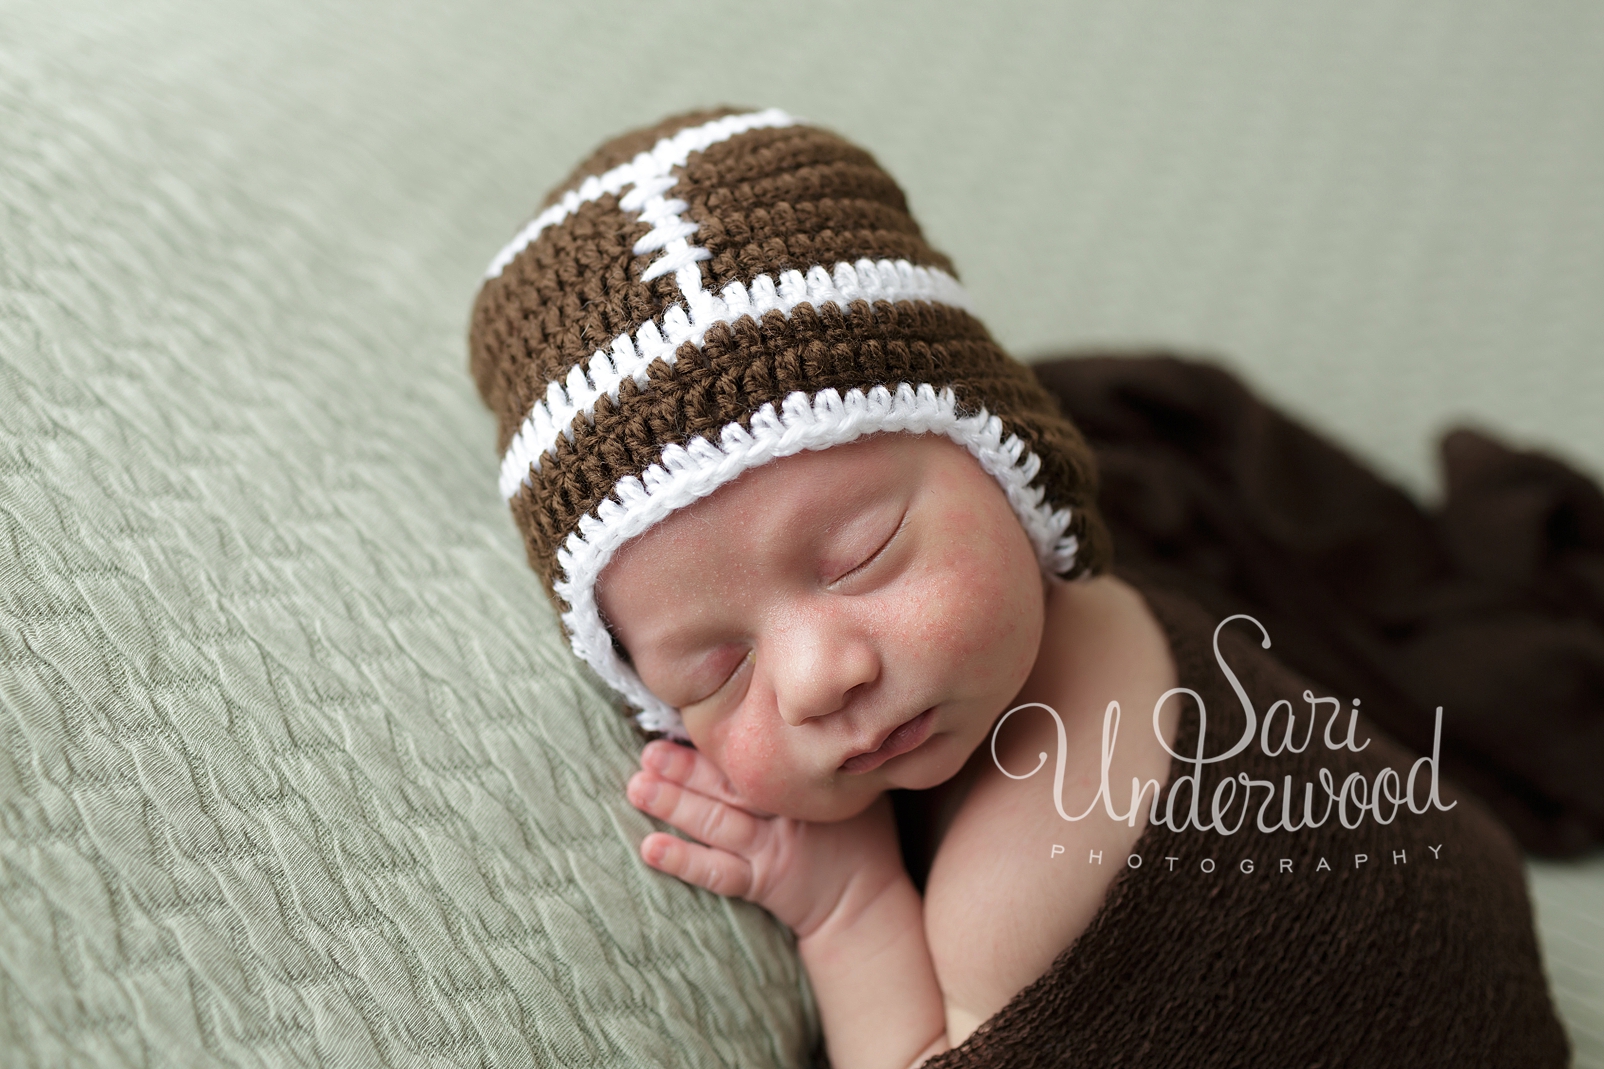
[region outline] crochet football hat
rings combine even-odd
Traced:
[[[941,434],[964,446],[1000,484],[1047,572],[1068,578],[1101,572],[1110,561],[1110,538],[1095,510],[1096,469],[1087,445],[1028,368],[1006,355],[975,316],[948,260],[925,242],[899,187],[862,148],[777,110],[738,112],[727,109],[679,116],[604,144],[547,198],[544,208],[492,260],[474,305],[470,336],[471,369],[483,398],[498,419],[502,488],[575,652],[637,709],[641,727],[683,738],[678,712],[651,693],[617,651],[594,598],[597,579],[619,547],[674,512],[772,459],[891,431]]]

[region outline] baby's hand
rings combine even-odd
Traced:
[[[713,763],[693,749],[655,740],[642,751],[641,768],[629,781],[628,797],[635,806],[697,838],[693,844],[659,831],[644,838],[640,855],[654,868],[720,894],[742,897],[762,905],[797,934],[797,947],[814,989],[832,1063],[839,1066],[915,1066],[948,1046],[942,996],[924,934],[921,900],[902,866],[889,798],[883,793],[859,816],[837,823],[811,823],[753,812]]]
[[[708,758],[692,749],[659,739],[644,747],[640,770],[630,779],[626,794],[634,806],[698,839],[695,844],[658,831],[646,836],[641,845],[641,857],[652,867],[718,894],[743,898],[765,907],[802,939],[808,936],[847,900],[850,887],[853,903],[872,900],[880,889],[904,875],[889,800],[884,794],[860,816],[838,823],[820,824],[761,814],[746,807],[738,792]]]

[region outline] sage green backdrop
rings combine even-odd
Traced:
[[[650,825],[620,799],[636,746],[597,685],[571,664],[497,492],[492,426],[464,372],[466,314],[484,265],[559,177],[598,139],[679,109],[720,102],[778,105],[859,139],[901,179],[933,243],[950,253],[999,340],[1026,357],[1073,345],[1157,343],[1216,354],[1253,384],[1426,499],[1436,493],[1435,436],[1461,419],[1604,473],[1604,5],[1556,0],[1369,0],[877,4],[667,0],[633,3],[0,3],[0,1066],[791,1065],[805,1061],[816,1027],[790,942],[761,911],[692,891],[641,869],[632,849]],[[1532,866],[1548,965],[1582,1065],[1604,1065],[1604,863]]]

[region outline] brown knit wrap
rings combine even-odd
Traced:
[[[1096,474],[1092,452],[1028,369],[1003,352],[978,319],[954,303],[929,299],[859,299],[805,303],[716,322],[629,378],[563,423],[568,433],[532,435],[539,465],[510,464],[503,480],[531,562],[560,612],[571,607],[554,585],[563,575],[557,552],[624,480],[660,462],[665,448],[701,437],[717,443],[721,429],[733,423],[749,428],[753,413],[792,395],[925,384],[950,391],[963,413],[989,412],[1041,462],[1033,481],[1050,508],[1070,510],[1068,531],[1078,547],[1064,577],[1101,573],[1111,561],[1112,544],[1095,509]],[[797,271],[818,281],[842,265],[896,263],[924,268],[960,294],[950,262],[926,243],[900,189],[867,152],[827,131],[798,123],[749,129],[691,152],[668,172],[671,215],[688,233],[702,290],[720,295],[731,282],[750,288]],[[477,295],[470,333],[471,368],[482,396],[498,419],[498,447],[505,455],[554,383],[569,382],[572,371],[643,327],[672,339],[670,319],[689,306],[682,272],[650,276],[654,263],[677,246],[635,252],[661,220],[644,219],[627,186],[585,199],[521,247],[509,246]],[[548,210],[590,179],[635,161],[683,130],[689,137],[713,120],[750,113],[724,109],[682,115],[604,144],[545,200]],[[525,483],[509,490],[508,475]]]

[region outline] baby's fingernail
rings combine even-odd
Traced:
[[[674,753],[665,745],[661,746],[655,744],[648,746],[643,753],[642,760],[643,765],[657,771],[666,771],[673,759]]]
[[[630,781],[627,788],[627,793],[631,802],[639,807],[649,806],[658,796],[660,789],[660,784],[653,778],[637,774]]]
[[[642,844],[642,856],[647,863],[654,866],[659,865],[663,860],[669,848],[669,843],[660,837],[652,837]]]

